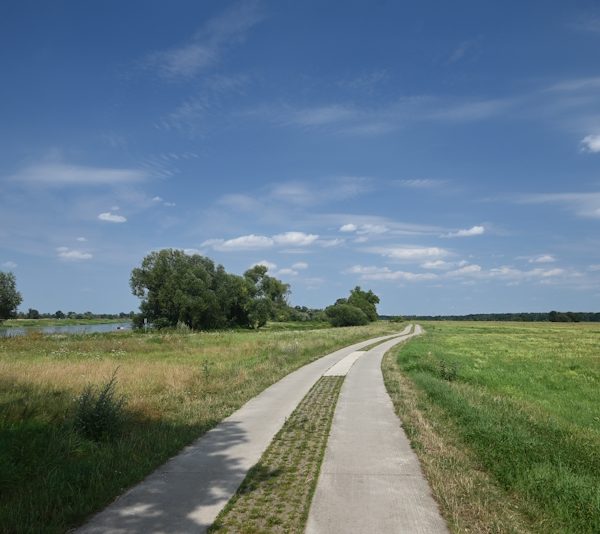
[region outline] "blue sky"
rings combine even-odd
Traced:
[[[6,1],[0,21],[1,108],[0,209],[0,270],[13,271],[24,299],[21,309],[110,312],[138,309],[128,285],[130,272],[149,251],[169,247],[205,254],[236,274],[261,261],[292,287],[291,303],[321,308],[360,284],[381,296],[380,313],[423,314],[600,309],[600,7],[593,1],[322,2],[212,1],[46,2]]]

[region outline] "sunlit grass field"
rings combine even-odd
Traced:
[[[363,327],[311,330],[236,331],[212,333],[130,333],[43,336],[34,334],[22,337],[0,339],[0,532],[61,532],[78,524],[193,440],[268,386],[293,370],[331,351],[358,341],[400,331],[403,325],[380,322]],[[87,384],[105,384],[117,368],[117,394],[126,396],[126,424],[118,439],[96,442],[83,437],[73,430],[74,401]]]
[[[444,514],[454,532],[600,532],[600,324],[435,322],[423,325],[428,333],[391,352],[383,363],[388,389],[427,474]]]

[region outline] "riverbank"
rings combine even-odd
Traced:
[[[130,318],[126,317],[125,318],[105,319],[100,318],[86,319],[71,319],[67,318],[61,319],[50,318],[34,319],[9,319],[0,323],[0,327],[7,328],[28,328],[32,327],[36,328],[55,327],[66,326],[87,325],[110,324],[128,322]]]

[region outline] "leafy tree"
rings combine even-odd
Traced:
[[[5,273],[0,271],[0,322],[14,316],[17,308],[22,301],[22,297],[16,288],[16,280],[14,274],[10,273]]]
[[[376,306],[380,301],[379,297],[370,290],[368,291],[364,291],[357,285],[350,293],[347,303],[362,310],[370,321],[376,321],[378,317]]]
[[[257,328],[265,324],[268,319],[274,317],[280,308],[287,305],[286,299],[290,288],[278,280],[267,275],[265,267],[259,266],[248,270],[243,277],[227,273],[221,265],[216,265],[208,258],[198,255],[188,255],[179,250],[165,249],[150,254],[143,259],[141,267],[133,269],[130,282],[133,294],[141,298],[140,313],[134,320],[134,325],[140,327],[145,317],[156,327],[175,327],[180,322],[194,329],[216,329],[237,326]]]
[[[60,310],[59,310],[54,313],[54,318],[59,319],[61,319],[65,318],[65,313]]]
[[[349,304],[342,303],[330,306],[325,309],[325,313],[330,323],[335,327],[346,326],[355,326],[368,324],[369,320],[366,314],[361,309]]]
[[[29,308],[27,314],[27,318],[30,319],[38,319],[40,318],[40,314],[38,310],[36,309]]]

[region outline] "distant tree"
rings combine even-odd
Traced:
[[[347,303],[362,310],[370,321],[376,321],[378,317],[376,306],[380,301],[379,297],[370,290],[368,291],[363,291],[360,286],[356,286],[350,293]]]
[[[179,250],[166,249],[149,254],[143,259],[141,267],[133,269],[130,282],[133,294],[141,298],[140,313],[134,320],[135,326],[140,326],[145,318],[156,327],[173,327],[180,323],[194,329],[216,329],[237,326],[258,328],[285,306],[289,287],[280,281],[267,275],[267,269],[262,266],[253,267],[242,276],[227,273],[221,265],[216,265],[211,259],[198,255],[188,255]]]
[[[5,273],[0,271],[0,323],[4,320],[15,316],[17,308],[22,301],[22,297],[16,288],[16,280],[14,274],[10,273]]]
[[[40,318],[40,314],[38,310],[36,309],[29,308],[27,314],[27,318],[30,319],[38,319]]]
[[[335,327],[364,325],[368,323],[369,319],[365,313],[360,308],[347,304],[342,303],[330,306],[325,309],[325,313],[330,323]]]
[[[65,314],[60,310],[59,310],[54,313],[54,318],[59,319],[63,319],[65,318]]]

